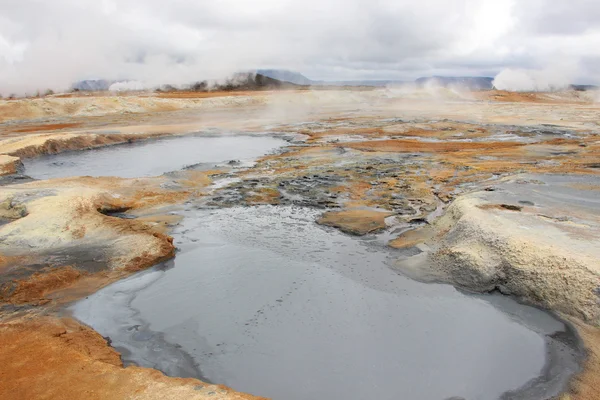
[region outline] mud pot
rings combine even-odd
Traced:
[[[188,205],[183,223],[174,234],[179,253],[173,261],[116,283],[71,306],[74,316],[110,339],[127,362],[155,368],[174,376],[196,377],[230,386],[235,389],[278,399],[336,398],[495,399],[501,398],[520,399],[547,398],[560,392],[579,365],[578,339],[568,327],[547,313],[500,296],[471,296],[446,285],[420,283],[393,272],[386,264],[396,253],[380,246],[375,236],[360,240],[313,223],[318,214],[307,208],[269,206],[207,210]]]
[[[206,133],[186,136],[145,141],[140,143],[122,144],[84,151],[78,151],[24,160],[25,174],[37,179],[45,179],[78,176],[116,176],[126,178],[157,176],[167,172],[179,170],[185,167],[201,168],[203,163],[209,169],[219,162],[230,161],[236,164],[250,160],[282,146],[285,142],[281,139],[263,135],[212,134]]]

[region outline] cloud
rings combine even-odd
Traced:
[[[259,68],[283,68],[297,70],[314,79],[413,79],[425,75],[493,75],[507,68],[543,69],[558,59],[568,58],[581,65],[574,79],[597,82],[595,74],[600,68],[600,27],[596,22],[600,17],[600,2],[583,0],[432,0],[417,2],[410,0],[230,0],[175,0],[167,2],[156,0],[12,0],[0,2],[0,93],[31,93],[48,88],[60,90],[69,88],[73,81],[92,78],[139,81],[149,85],[180,84],[207,79],[219,79],[240,70]]]

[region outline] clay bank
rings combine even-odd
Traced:
[[[0,153],[17,160],[1,186],[0,263],[2,310],[0,362],[6,367],[0,394],[15,398],[73,398],[87,393],[89,398],[249,398],[253,395],[296,399],[324,396],[332,398],[503,399],[597,398],[598,349],[598,248],[597,167],[600,145],[595,129],[599,109],[577,94],[536,95],[523,100],[497,91],[464,98],[426,99],[427,93],[398,95],[387,91],[257,94],[254,101],[210,103],[210,113],[199,99],[191,99],[193,110],[179,109],[162,113],[142,109],[124,119],[108,112],[93,117],[57,114],[20,135],[10,121]],[[117,146],[69,152],[108,144]],[[206,111],[205,120],[197,121],[199,111]]]

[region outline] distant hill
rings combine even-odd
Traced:
[[[493,83],[494,78],[490,77],[448,77],[434,76],[432,77],[422,77],[417,79],[415,83],[420,86],[424,86],[430,84],[443,87],[456,86],[464,87],[473,90],[489,90],[493,88]]]
[[[103,91],[108,90],[111,85],[116,82],[102,79],[96,80],[84,80],[76,82],[72,85],[72,90],[83,91]]]
[[[185,90],[197,91],[220,90],[249,90],[298,88],[303,85],[278,79],[258,73],[241,72],[234,75],[224,81],[224,83],[210,84],[205,81],[201,81],[188,85]],[[84,80],[76,82],[72,86],[72,90],[79,91],[107,91],[114,84],[119,81],[112,81],[100,79],[96,80]],[[173,86],[167,84],[158,89],[160,91],[177,91],[178,89]]]
[[[217,85],[207,83],[206,81],[200,81],[187,86],[186,90],[198,91],[217,90],[249,90],[294,88],[310,86],[345,86],[356,87],[360,86],[375,87],[415,85],[422,87],[430,85],[445,87],[454,86],[460,86],[472,90],[493,90],[493,77],[450,77],[436,76],[419,78],[412,82],[393,80],[358,80],[336,81],[311,80],[300,73],[288,70],[268,69],[261,69],[254,72],[242,72],[235,74],[224,82]],[[104,91],[109,90],[110,86],[118,81],[100,80],[84,80],[74,83],[72,89],[80,91]],[[570,89],[579,91],[596,90],[600,87],[593,85],[570,85]],[[171,85],[165,85],[158,90],[165,91],[178,90]]]
[[[288,82],[283,81],[265,76],[261,74],[252,72],[240,72],[231,76],[224,81],[218,82],[199,81],[189,85],[179,88],[169,85],[165,85],[155,90],[159,92],[171,92],[186,91],[197,92],[220,91],[261,90],[292,89],[302,88],[303,86]]]
[[[595,85],[585,85],[577,84],[573,84],[568,87],[571,89],[577,91],[583,91],[596,90],[600,89],[600,87]]]
[[[200,81],[189,85],[186,89],[194,91],[207,91],[209,86],[211,90],[246,90],[291,88],[298,86],[345,86],[356,87],[360,86],[375,87],[384,87],[390,85],[400,86],[414,84],[421,86],[429,84],[445,87],[452,85],[458,85],[474,90],[484,90],[493,88],[492,82],[494,78],[484,77],[422,77],[413,82],[393,80],[356,80],[334,81],[312,80],[297,72],[287,70],[271,69],[258,69],[256,73],[242,72],[235,74],[223,83],[216,85],[209,85],[206,81]],[[110,86],[117,82],[103,79],[83,80],[73,84],[72,89],[79,91],[104,91],[109,90]],[[591,88],[585,85],[573,85],[573,90],[587,90]],[[161,88],[162,91],[177,90],[168,84]]]
[[[424,86],[429,83],[444,87],[454,85],[466,87],[475,90],[481,90],[492,89],[492,84],[493,78],[489,77],[445,77],[437,76],[420,78],[413,82],[400,81],[396,80],[355,80],[333,81],[312,80],[297,72],[285,70],[271,69],[262,69],[257,71],[257,73],[265,76],[271,78],[300,85],[323,86],[360,86],[383,87],[389,85],[402,85],[415,83],[420,86]]]
[[[223,84],[216,85],[212,90],[248,90],[271,89],[284,89],[301,87],[302,85],[291,82],[285,81],[267,76],[260,73],[237,73]]]
[[[406,83],[402,81],[386,80],[353,80],[335,81],[313,80],[308,78],[300,73],[288,70],[268,69],[258,69],[257,73],[271,78],[300,85],[321,86],[363,86],[382,87],[391,84],[399,84]]]
[[[259,75],[281,81],[292,83],[298,85],[312,85],[317,83],[297,72],[290,71],[286,70],[266,69],[260,69],[256,71]]]

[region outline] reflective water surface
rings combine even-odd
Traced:
[[[270,136],[260,135],[200,134],[151,140],[135,143],[109,146],[91,150],[71,152],[22,160],[25,166],[25,174],[37,179],[45,179],[75,176],[115,176],[127,178],[153,176],[157,176],[167,172],[179,170],[185,167],[199,163],[212,165],[223,161],[234,160],[243,161],[253,159],[287,144],[284,140]]]

